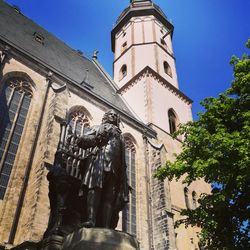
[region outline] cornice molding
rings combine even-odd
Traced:
[[[120,56],[115,59],[113,63],[113,65],[126,53],[132,48],[135,47],[139,46],[152,45],[157,45],[165,52],[171,57],[175,60],[176,60],[175,56],[172,54],[160,44],[156,41],[157,42],[152,42],[140,43],[132,44],[120,54]]]
[[[123,94],[126,92],[135,85],[142,79],[148,77],[152,77],[160,84],[169,90],[185,102],[189,104],[192,104],[193,101],[178,89],[161,76],[158,73],[148,66],[147,66],[137,74],[129,81],[118,90],[118,93]]]

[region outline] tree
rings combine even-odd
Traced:
[[[233,67],[234,71],[234,79],[230,88],[216,98],[207,98],[201,103],[206,111],[199,114],[199,119],[180,126],[175,136],[184,135],[183,146],[183,150],[176,158],[175,163],[168,162],[157,170],[155,176],[163,181],[167,176],[170,180],[184,178],[183,182],[189,184],[198,179],[204,179],[207,183],[211,184],[211,193],[207,194],[202,194],[198,201],[199,205],[195,210],[186,209],[182,211],[183,219],[177,221],[176,226],[182,224],[201,227],[200,242],[204,249],[250,249],[250,56],[249,53],[243,55],[241,59],[233,56],[230,63]],[[250,50],[250,39],[246,45]]]

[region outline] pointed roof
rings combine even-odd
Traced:
[[[121,14],[118,18],[113,29],[111,33],[112,46],[112,50],[114,53],[115,49],[115,36],[116,34],[132,17],[143,16],[153,15],[154,16],[164,25],[171,31],[171,35],[172,37],[174,27],[172,23],[169,21],[167,17],[158,5],[154,4],[151,0],[130,0],[130,4]]]
[[[16,52],[42,68],[52,71],[57,76],[63,79],[64,82],[72,84],[72,86],[76,86],[79,92],[84,92],[88,94],[90,99],[96,99],[105,104],[119,111],[130,125],[140,130],[146,130],[148,135],[154,137],[156,136],[156,132],[139,120],[120,94],[118,92],[117,94],[118,88],[112,79],[96,60],[90,60],[83,55],[81,51],[73,49],[49,32],[22,14],[20,10],[17,6],[11,6],[1,0],[0,1],[0,48],[5,45],[10,46],[12,51]]]

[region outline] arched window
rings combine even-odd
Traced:
[[[133,235],[136,235],[136,181],[135,164],[136,150],[134,140],[129,136],[124,136],[126,149],[126,153],[125,157],[126,157],[127,170],[128,182],[131,188],[132,188],[132,192],[130,193],[129,202],[124,209],[122,215],[123,213],[122,219],[123,217],[122,225],[123,231],[127,232]]]
[[[32,97],[32,89],[30,81],[22,77],[9,77],[4,83],[0,93],[0,199],[3,199],[6,191],[18,148],[21,138],[24,126],[30,105]]]
[[[192,200],[194,210],[196,207],[197,209],[197,195],[195,191],[193,191],[192,194]]]
[[[168,113],[169,125],[170,134],[173,134],[177,129],[177,118],[173,109],[169,109]]]
[[[184,192],[185,204],[187,209],[190,209],[189,196],[189,191],[187,187],[184,188]]]
[[[164,72],[172,78],[172,71],[170,66],[165,60],[163,64],[164,68]]]
[[[72,128],[72,132],[77,134],[78,135],[82,135],[83,131],[83,129],[90,126],[89,121],[90,115],[89,113],[84,107],[80,106],[75,106],[70,109],[68,117],[69,124],[70,124]]]
[[[120,80],[124,78],[127,74],[127,65],[124,64],[121,68],[120,71]]]
[[[65,129],[61,130],[63,131],[61,136],[64,138],[60,139],[63,141],[62,145],[68,147],[67,143],[75,143],[75,136],[72,137],[72,135],[76,135],[78,137],[84,134],[84,129],[89,127],[90,125],[89,120],[93,118],[92,117],[88,111],[87,109],[86,109],[82,106],[77,105],[70,108],[68,112],[67,121]],[[70,148],[71,153],[75,155],[77,157],[71,156],[69,155],[67,159],[66,168],[67,173],[71,176],[80,180],[81,180],[81,172],[79,166],[80,166],[79,157],[83,158],[88,154],[88,150],[82,149],[76,148],[78,147],[72,147],[74,148]]]

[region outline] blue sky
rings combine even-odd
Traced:
[[[202,111],[199,102],[206,97],[212,96],[216,96],[229,87],[233,78],[232,71],[229,61],[233,54],[240,56],[246,51],[245,44],[250,35],[250,0],[154,0],[162,9],[175,26],[173,40],[173,44],[177,68],[180,89],[194,101],[193,106],[193,114],[195,120],[197,112]],[[28,0],[7,0],[8,3],[18,5],[21,9],[22,13],[30,18],[65,42],[71,47],[83,51],[86,56],[91,56],[92,52],[96,49],[100,51],[98,59],[107,71],[112,75],[112,67],[113,55],[111,49],[110,34],[112,27],[121,11],[129,4],[129,0]]]

